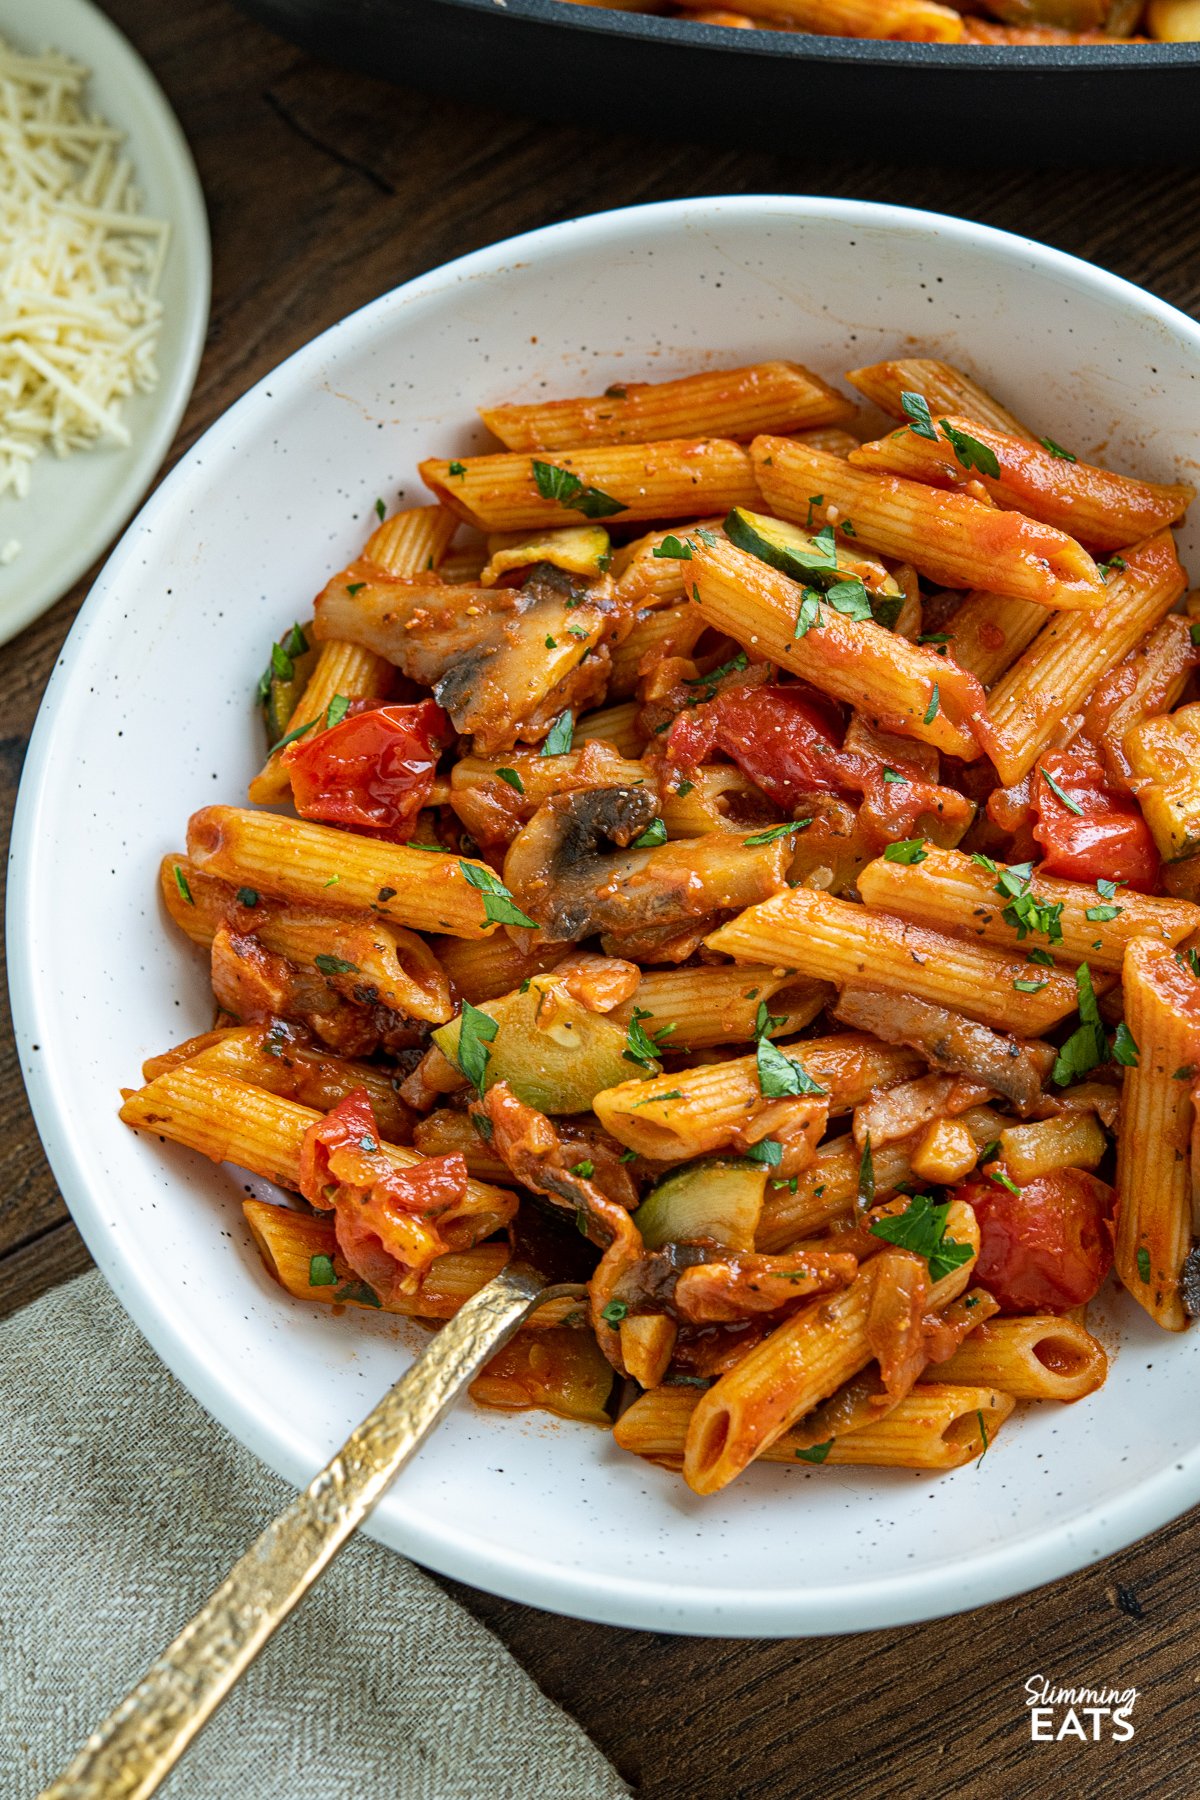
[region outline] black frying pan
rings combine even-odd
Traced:
[[[1161,159],[1200,161],[1200,45],[992,47],[853,40],[783,32],[733,30],[546,0],[238,0],[246,12],[323,59],[405,83],[559,120],[835,155],[870,154],[901,160],[1076,164]]]

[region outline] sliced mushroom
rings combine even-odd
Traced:
[[[832,1012],[845,1024],[870,1032],[889,1044],[906,1044],[920,1051],[934,1068],[972,1078],[987,1089],[1008,1099],[1023,1116],[1027,1116],[1042,1098],[1042,1084],[1054,1052],[1037,1040],[1020,1040],[994,1030],[953,1011],[911,995],[899,995],[852,984],[845,987]]]

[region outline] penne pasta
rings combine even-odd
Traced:
[[[1187,1322],[1180,1288],[1183,1265],[1192,1241],[1190,1148],[1193,1119],[1192,1083],[1200,1063],[1200,983],[1185,957],[1147,940],[1130,945],[1123,973],[1125,1023],[1136,1047],[1136,1063],[1125,1071],[1118,1139],[1116,1185],[1118,1197],[1115,1267],[1121,1282],[1157,1323],[1169,1330],[1182,1330]]]
[[[1050,621],[991,691],[987,707],[993,739],[987,747],[1003,782],[1010,785],[1025,777],[1064,719],[1085,703],[1100,679],[1170,612],[1187,586],[1168,530],[1124,552],[1125,568],[1110,573],[1103,608],[1092,616],[1063,615]]]
[[[874,987],[927,999],[998,1029],[1036,1038],[1077,1008],[1075,981],[1059,970],[1043,969],[1044,985],[1032,994],[1013,985],[1028,980],[1028,963],[989,945],[967,942],[881,912],[811,890],[795,889],[758,904],[706,937],[707,946],[742,961],[787,963],[797,972],[842,984],[869,981]]]
[[[966,595],[948,623],[946,632],[949,654],[958,666],[974,676],[986,687],[990,687],[1011,665],[1032,642],[1046,622],[1045,608],[1034,602],[1007,598],[980,590],[975,590]]]
[[[960,414],[979,423],[1036,442],[1036,436],[971,377],[946,362],[927,358],[901,358],[849,371],[846,379],[880,410],[901,421],[907,417],[901,399],[906,392],[923,395],[932,414]]]
[[[800,521],[808,517],[811,494],[823,495],[822,517],[840,529],[845,518],[852,520],[856,540],[885,555],[911,562],[925,577],[950,587],[980,588],[1054,609],[1093,610],[1105,604],[1105,587],[1093,560],[1075,539],[1057,529],[964,493],[942,491],[903,477],[866,470],[782,438],[764,437],[754,440],[749,451],[764,498],[779,516]]]
[[[921,861],[903,864],[877,857],[860,872],[858,889],[867,906],[1020,954],[1037,947],[1066,962],[1088,962],[1093,969],[1120,971],[1129,943],[1144,936],[1173,947],[1200,930],[1200,908],[1186,901],[1123,889],[1112,903],[1105,903],[1094,885],[1037,874],[1027,881],[1018,875],[1005,885],[1006,864],[927,844]],[[1030,895],[1037,908],[1050,910],[1049,927],[1039,924],[1046,913],[1013,904],[1022,894]],[[1042,979],[1036,967],[1026,967],[1024,979]]]
[[[688,519],[758,502],[758,489],[745,448],[729,439],[686,438],[664,442],[621,444],[555,452],[553,463],[519,453],[468,457],[456,462],[430,458],[419,465],[423,480],[443,504],[468,523],[489,533],[569,524],[585,518],[619,517],[625,522],[671,518]]]
[[[795,362],[771,361],[734,369],[714,370],[660,383],[613,383],[601,396],[480,408],[481,419],[509,451],[568,450],[585,446],[710,437],[748,439],[763,431],[791,432],[806,428],[840,423],[853,415],[854,406],[819,377]]]
[[[672,1053],[748,1041],[757,1035],[757,1022],[765,1014],[770,1015],[769,1035],[776,1036],[799,1032],[815,1018],[834,991],[828,984],[808,978],[794,978],[770,968],[723,967],[707,965],[645,972],[634,996],[610,1014],[616,1023],[629,1023],[637,1012],[650,1036],[667,1027]]]
[[[948,1360],[936,1366],[939,1380],[1000,1388],[1017,1400],[1077,1401],[1100,1387],[1106,1378],[1109,1360],[1102,1346],[1081,1324],[1069,1318],[1051,1314],[988,1320],[971,1333]]]

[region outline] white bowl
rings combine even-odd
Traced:
[[[29,1093],[52,1166],[88,1244],[129,1311],[174,1371],[221,1422],[292,1482],[304,1482],[399,1371],[414,1335],[386,1317],[333,1315],[288,1299],[264,1275],[240,1218],[241,1177],[117,1123],[118,1086],[136,1083],[142,1058],[207,1025],[211,1005],[202,962],[164,921],[154,885],[158,857],[181,844],[188,812],[210,801],[239,801],[262,750],[251,694],[269,643],[361,542],[376,498],[421,500],[417,456],[460,453],[482,441],[471,408],[515,395],[598,391],[609,382],[782,354],[829,373],[919,346],[972,365],[1023,417],[1081,453],[1102,444],[1115,465],[1166,479],[1200,461],[1200,329],[1166,305],[1107,274],[1041,246],[972,224],[879,205],[804,198],[740,197],[659,205],[577,220],[481,251],[379,299],[289,359],[213,427],[144,508],[97,581],[49,687],[27,760],[14,838],[9,927],[14,1008]],[[754,1469],[717,1498],[698,1500],[676,1479],[617,1451],[602,1431],[460,1406],[378,1509],[371,1529],[382,1541],[447,1574],[541,1607],[617,1624],[701,1633],[791,1635],[880,1627],[979,1605],[1062,1575],[1157,1527],[1200,1498],[1200,1427],[1186,1398],[1200,1379],[1200,1334],[1167,1337],[1117,1301],[1105,1330],[1123,1340],[1107,1386],[1077,1407],[1024,1408],[981,1464],[939,1479],[881,1471]]]

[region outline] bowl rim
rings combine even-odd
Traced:
[[[345,332],[370,332],[409,303],[585,239],[592,249],[622,238],[632,221],[662,234],[697,219],[711,226],[714,212],[769,221],[835,220],[857,229],[883,228],[928,237],[931,231],[1010,259],[1030,259],[1121,304],[1133,304],[1200,354],[1200,324],[1125,279],[1036,241],[951,216],[875,202],[763,193],[666,201],[587,215],[485,246],[384,293],[326,329],[265,375],[208,427],[142,508],[105,564],[67,640],[43,699],[26,758],[12,834],[7,920],[9,975],[15,1037],[33,1114],[50,1166],[85,1241],[123,1305],[163,1360],[218,1421],[297,1488],[312,1478],[315,1450],[293,1422],[270,1414],[244,1381],[240,1389],[210,1372],[200,1343],[172,1310],[170,1291],[142,1266],[136,1247],[124,1244],[108,1216],[103,1190],[90,1174],[86,1125],[71,1108],[70,1047],[47,1041],[44,1022],[50,976],[36,974],[42,856],[48,854],[42,808],[52,773],[55,716],[71,699],[73,673],[93,635],[102,636],[123,613],[122,577],[136,567],[143,534],[173,509],[205,464],[231,447],[245,419],[271,405],[270,389],[321,364],[333,340]],[[900,1625],[988,1604],[1073,1573],[1162,1526],[1200,1499],[1200,1438],[1194,1447],[1125,1494],[1081,1516],[982,1550],[969,1561],[907,1575],[902,1571],[814,1595],[796,1586],[731,1596],[730,1589],[594,1575],[579,1568],[547,1567],[527,1552],[498,1548],[427,1517],[375,1515],[370,1535],[425,1566],[503,1597],[605,1624],[709,1635],[770,1637],[833,1634]]]
[[[502,0],[505,16],[566,31],[740,54],[825,63],[867,64],[884,67],[1003,71],[1032,70],[1090,71],[1127,70],[1130,66],[1159,70],[1200,65],[1200,43],[1090,44],[1000,45],[921,43],[903,40],[841,38],[809,33],[730,28],[644,13],[631,13],[564,0]],[[497,0],[431,0],[435,5],[495,16]]]

